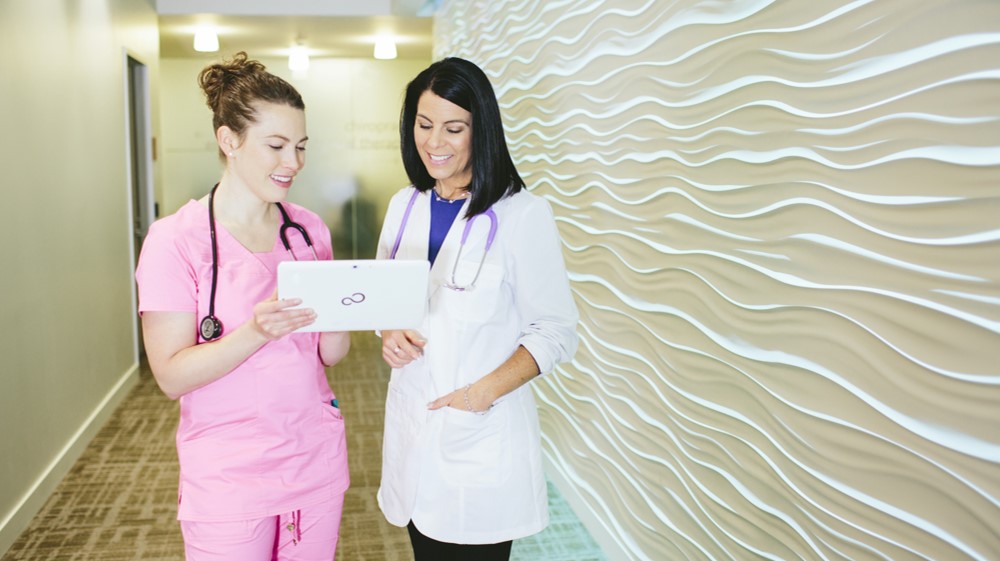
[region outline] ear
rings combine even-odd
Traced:
[[[232,156],[233,151],[237,149],[240,144],[238,136],[227,126],[221,126],[216,131],[216,139],[220,150],[224,155]]]

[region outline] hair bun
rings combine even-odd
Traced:
[[[226,93],[239,86],[240,82],[257,74],[266,73],[266,67],[258,61],[249,59],[246,52],[240,51],[228,60],[210,65],[202,70],[198,77],[199,84],[205,95],[207,104],[214,113],[218,110]]]
[[[240,51],[230,59],[207,66],[198,74],[198,82],[206,98],[206,103],[213,113],[213,129],[217,131],[224,125],[241,138],[249,123],[255,122],[256,109],[259,103],[270,103],[281,104],[304,110],[305,106],[300,95],[293,86],[281,78],[267,72],[265,65],[258,61],[249,58],[246,52]]]

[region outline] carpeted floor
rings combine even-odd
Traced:
[[[173,439],[177,421],[177,404],[162,395],[148,371],[142,373],[140,381],[92,442],[35,518],[0,561],[182,561],[183,547],[176,518],[177,462]],[[383,413],[388,371],[380,356],[378,339],[370,333],[354,333],[351,351],[344,362],[328,371],[347,423],[351,486],[346,497],[337,557],[338,561],[413,561],[406,530],[386,523],[374,499],[380,476]],[[516,541],[511,561],[603,561],[603,556],[573,514],[550,484],[551,527],[542,534]]]

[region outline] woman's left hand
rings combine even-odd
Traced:
[[[428,403],[428,410],[436,410],[445,407],[451,407],[463,411],[478,413],[482,413],[489,409],[492,405],[492,401],[488,396],[477,390],[476,384],[459,388]]]

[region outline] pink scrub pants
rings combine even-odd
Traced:
[[[180,521],[187,561],[330,561],[334,559],[339,536],[339,529],[343,510],[344,494],[328,502],[285,514],[247,521],[221,522]]]

